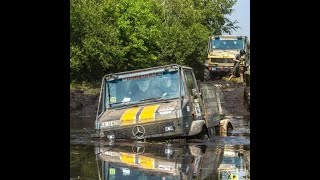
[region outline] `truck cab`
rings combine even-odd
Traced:
[[[103,77],[95,126],[96,132],[98,137],[105,137],[111,139],[122,139],[177,138],[192,137],[199,134],[204,133],[210,136],[220,133],[224,133],[233,128],[228,119],[224,119],[224,106],[223,96],[219,86],[213,84],[197,83],[194,73],[192,68],[175,64],[156,67],[118,73],[110,74]]]

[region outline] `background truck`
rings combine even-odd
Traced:
[[[250,45],[249,40],[247,36],[220,35],[216,35],[214,36],[210,36],[208,40],[208,47],[207,51],[208,55],[208,59],[205,61],[204,80],[208,81],[215,79],[220,78],[229,74],[234,65],[234,61],[231,60],[238,54],[241,49],[245,50],[246,54],[242,60],[238,71],[238,75],[239,77],[241,72],[243,74],[245,70],[245,64],[250,58]]]

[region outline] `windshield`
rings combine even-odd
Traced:
[[[107,81],[106,85],[106,89],[108,89],[108,93],[106,97],[106,106],[109,107],[121,106],[125,104],[129,104],[136,103],[149,100],[168,99],[179,97],[179,93],[178,84],[179,80],[178,71],[174,71],[172,72],[167,72],[155,73],[139,76],[120,79],[109,81]]]
[[[211,50],[216,49],[225,49],[223,50],[227,49],[238,50],[243,49],[243,40],[215,40],[211,41]]]

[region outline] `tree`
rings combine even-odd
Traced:
[[[202,77],[203,66],[206,56],[207,39],[210,34],[219,34],[223,32],[229,33],[238,28],[235,23],[224,17],[232,12],[232,7],[237,1],[233,0],[129,0],[70,0],[70,69],[72,81],[99,81],[104,74],[115,72],[138,69],[143,68],[172,63],[176,63],[189,66],[194,68],[197,76]]]

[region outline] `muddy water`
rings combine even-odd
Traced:
[[[90,116],[76,115],[72,115],[70,123],[71,128],[70,151],[70,179],[95,179],[99,180],[126,179],[160,179],[160,180],[173,179],[250,179],[250,125],[249,116],[229,116],[234,128],[231,136],[217,136],[208,141],[197,140],[162,142],[148,142],[124,141],[92,140],[88,134],[83,128],[86,128],[89,132],[93,132],[93,123],[94,117]]]

